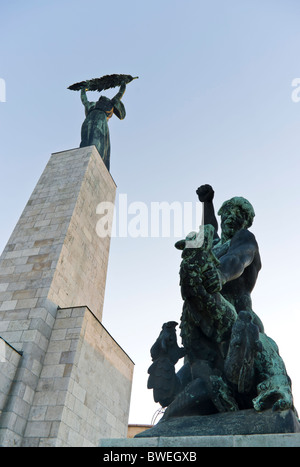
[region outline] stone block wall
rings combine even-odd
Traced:
[[[101,322],[102,317],[110,243],[110,236],[100,238],[96,230],[97,222],[100,217],[97,213],[97,206],[102,202],[109,202],[114,204],[116,188],[115,183],[95,148],[94,147],[77,149],[75,159],[73,150],[64,155],[64,166],[60,169],[64,172],[62,193],[70,191],[66,182],[66,177],[71,179],[70,189],[77,191],[76,202],[70,211],[65,203],[61,206],[58,215],[62,215],[64,211],[71,214],[71,216],[58,259],[48,295],[49,299],[63,308],[85,305],[93,311]],[[55,157],[59,159],[62,153],[54,155],[53,165],[57,165]],[[76,178],[73,174],[74,171],[79,174]],[[79,166],[76,172],[76,164]]]
[[[50,371],[48,357],[56,357],[51,351],[55,336],[57,312],[58,308],[87,307],[96,318],[101,322],[110,242],[110,236],[103,238],[99,237],[96,230],[98,220],[97,205],[103,201],[113,203],[115,198],[116,185],[94,146],[52,154],[0,258],[0,336],[22,355],[19,366],[6,399],[0,419],[0,446],[21,445],[24,441],[25,431],[32,440],[34,427],[38,430],[40,438],[44,438],[34,422],[42,421],[46,431],[50,427],[48,437],[52,439],[56,423],[46,423],[48,417],[54,416],[54,407],[46,411],[44,420],[38,420],[43,415],[39,412],[41,404],[37,402],[46,371]],[[64,364],[58,361],[56,368],[51,362],[52,384],[67,384],[65,378],[58,383],[56,371],[60,372]],[[61,392],[56,402],[55,412],[59,411],[61,405]],[[71,371],[70,363],[65,363],[66,372]],[[43,386],[45,397],[49,396],[46,386]],[[70,348],[64,352],[71,352]],[[58,376],[63,378],[67,374]]]
[[[30,413],[23,444],[25,446],[60,446],[64,447],[79,446],[98,446],[100,438],[118,438],[126,437],[128,424],[128,403],[130,399],[133,370],[133,363],[126,354],[113,339],[92,312],[86,307],[59,309],[53,329],[43,368]]]
[[[18,352],[0,337],[0,417],[4,407],[13,382],[20,362],[21,354]]]

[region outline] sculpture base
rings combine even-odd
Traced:
[[[161,450],[166,449],[170,452],[172,448],[186,448],[192,448],[195,452],[197,448],[206,447],[293,447],[300,447],[300,433],[287,433],[283,434],[242,435],[214,436],[188,436],[147,438],[101,439],[99,445],[104,452],[118,453],[120,448],[126,448],[137,453],[139,448],[144,448],[152,453],[157,449]],[[222,450],[221,453],[223,457],[227,453]],[[232,454],[231,450],[229,454],[232,462]]]
[[[294,411],[290,410],[279,412],[275,412],[269,410],[259,413],[252,409],[233,412],[229,412],[200,416],[190,416],[175,418],[171,418],[165,421],[160,421],[153,427],[145,431],[138,434],[135,438],[141,438],[191,436],[216,436],[266,434],[283,433],[300,433],[300,423],[296,416]]]

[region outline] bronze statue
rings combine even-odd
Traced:
[[[121,100],[125,92],[127,83],[131,82],[134,78],[130,75],[107,75],[103,77],[77,83],[69,87],[70,90],[81,90],[81,100],[85,108],[85,119],[82,125],[81,132],[81,140],[80,147],[95,145],[108,170],[110,169],[110,139],[108,121],[114,114],[121,120],[125,118],[126,114],[124,105]],[[101,95],[97,102],[91,102],[87,100],[86,91],[92,91],[96,90],[100,92],[105,89],[116,87],[120,86],[118,93],[111,99]]]
[[[187,417],[209,415],[228,412],[251,411],[257,413],[269,410],[273,413],[291,410],[298,417],[294,407],[290,379],[275,342],[265,334],[263,324],[252,308],[251,296],[261,265],[259,250],[255,237],[248,229],[252,224],[255,214],[252,205],[243,197],[235,197],[223,203],[218,213],[221,217],[221,239],[217,233],[218,225],[213,204],[214,191],[210,185],[202,185],[196,192],[203,205],[204,213],[204,224],[198,232],[193,232],[175,244],[176,248],[182,250],[182,261],[180,267],[180,284],[182,297],[184,302],[180,325],[182,342],[183,347],[179,348],[172,337],[172,348],[178,348],[177,356],[184,355],[184,366],[176,373],[171,368],[170,347],[166,346],[159,352],[158,347],[163,345],[163,341],[160,337],[155,344],[155,352],[151,352],[153,362],[149,370],[148,388],[153,388],[156,398],[165,409],[157,431],[153,432],[155,427],[137,436],[159,436],[170,432],[170,426],[164,428],[166,422],[183,419],[187,427]],[[295,429],[300,431],[299,422]],[[162,330],[161,337],[166,334]]]

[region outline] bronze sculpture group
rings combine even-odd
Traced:
[[[214,191],[210,185],[203,185],[197,191],[199,199],[203,204],[204,214],[204,224],[198,232],[192,232],[184,239],[174,245],[182,251],[182,261],[180,267],[180,284],[183,303],[183,309],[180,324],[180,333],[183,347],[178,346],[176,336],[176,322],[165,323],[157,340],[151,349],[153,363],[149,368],[148,388],[153,389],[154,399],[165,408],[160,424],[176,417],[198,416],[252,409],[259,413],[269,409],[276,411],[282,411],[290,409],[296,413],[294,406],[290,379],[275,342],[265,334],[263,324],[252,308],[251,293],[255,285],[261,265],[259,250],[255,237],[249,230],[255,214],[252,205],[243,197],[235,197],[224,203],[218,213],[221,217],[221,239],[218,234],[218,223],[215,215],[213,203]],[[175,365],[180,358],[184,358],[183,366],[175,373]]]

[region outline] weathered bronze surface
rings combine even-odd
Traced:
[[[183,240],[178,241],[175,246],[182,251],[182,261],[180,267],[180,284],[183,303],[183,310],[180,323],[182,347],[177,344],[175,329],[177,322],[165,323],[159,337],[151,350],[152,364],[149,369],[148,388],[153,389],[155,401],[165,408],[163,417],[157,425],[160,436],[172,436],[172,425],[178,435],[178,426],[182,429],[181,434],[189,433],[189,420],[195,424],[195,417],[212,416],[215,421],[207,422],[215,426],[214,434],[224,434],[221,428],[213,424],[225,419],[213,415],[231,412],[249,414],[248,423],[254,420],[253,413],[268,414],[268,418],[259,418],[259,431],[255,431],[255,427],[249,428],[248,432],[271,433],[282,429],[281,418],[270,418],[270,411],[276,412],[293,413],[293,423],[287,426],[286,431],[299,431],[300,427],[293,401],[291,382],[275,342],[265,334],[263,324],[252,308],[251,293],[255,285],[261,266],[259,248],[254,235],[249,231],[255,215],[252,205],[243,197],[235,197],[224,203],[218,213],[221,217],[221,239],[218,234],[218,225],[213,206],[214,191],[210,185],[202,185],[196,192],[203,205],[204,213],[204,224],[198,232],[192,232]],[[184,356],[184,364],[176,374],[174,364]],[[205,422],[200,418],[198,426],[205,426]],[[242,415],[231,419],[242,421]],[[146,430],[138,436],[149,436]],[[245,428],[239,428],[232,428],[239,433]],[[229,413],[225,423],[230,423]],[[197,434],[202,434],[199,427]]]
[[[81,140],[80,147],[85,147],[95,145],[108,170],[110,170],[110,153],[111,151],[108,121],[114,114],[121,120],[125,118],[126,114],[124,105],[121,100],[126,90],[126,85],[134,79],[131,75],[107,75],[102,77],[73,84],[68,89],[80,91],[81,95],[81,100],[85,109],[85,119],[82,125],[81,132]],[[97,102],[90,102],[87,98],[86,91],[100,91],[120,86],[118,93],[111,99],[101,95]]]

